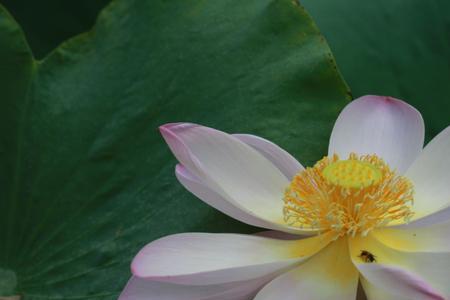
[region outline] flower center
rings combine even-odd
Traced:
[[[361,161],[348,159],[348,160],[337,161],[326,166],[322,173],[323,177],[332,184],[340,186],[346,188],[364,188],[376,184],[381,180],[382,174],[380,170],[375,166],[369,163]]]
[[[358,156],[352,152],[347,160],[339,160],[339,156],[325,157],[312,167],[298,173],[287,188],[284,197],[284,207],[283,212],[286,223],[300,228],[321,230],[321,232],[332,231],[336,232],[336,238],[346,235],[354,236],[358,234],[364,236],[373,229],[397,220],[409,221],[413,214],[411,207],[413,203],[413,187],[410,181],[406,178],[397,174],[380,158],[375,155]]]

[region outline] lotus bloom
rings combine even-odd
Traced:
[[[331,136],[328,155],[311,167],[305,168],[287,152],[263,138],[242,134],[232,135],[199,125],[183,123],[169,124],[160,127],[161,133],[179,162],[175,174],[184,187],[211,206],[242,222],[271,230],[265,235],[186,233],[168,236],[150,243],[139,252],[132,262],[132,277],[119,299],[138,300],[150,299],[165,300],[275,300],[355,299],[359,280],[369,300],[384,299],[450,299],[450,127],[443,131],[423,149],[424,125],[420,113],[405,102],[388,97],[365,96],[350,103],[341,113],[336,122]]]

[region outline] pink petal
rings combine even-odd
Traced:
[[[153,281],[136,277],[132,277],[120,295],[119,300],[223,300],[227,299],[240,300],[245,300],[252,299],[260,288],[278,274],[276,273],[268,276],[262,277],[247,281],[229,283],[217,285],[195,286],[190,286],[161,282]]]
[[[336,122],[331,136],[329,148],[329,155],[336,153],[342,158],[347,158],[350,152],[354,152],[358,154],[375,154],[382,158],[393,168],[402,173],[409,167],[422,150],[424,139],[424,124],[421,115],[415,108],[400,100],[391,97],[377,96],[364,96],[355,100],[346,106],[339,116]]]
[[[318,251],[328,243],[331,237],[325,235],[296,241],[277,240],[249,235],[226,234],[187,233],[164,237],[149,244],[142,249],[133,260],[131,269],[134,275],[138,277],[181,284],[196,285],[216,284],[237,281],[250,280],[292,267]]]
[[[422,223],[428,224],[450,220],[450,155],[450,127],[448,127],[427,144],[422,153],[407,171],[405,175],[413,182],[415,194],[414,196],[415,200],[413,208],[416,213],[415,219],[419,222],[421,218],[427,218]]]
[[[274,223],[287,228],[282,216],[284,190],[289,184],[287,177],[271,162],[259,152],[250,146],[233,136],[217,130],[193,124],[179,123],[164,125],[159,129],[174,154],[187,170],[198,178],[201,183],[229,202],[235,207],[241,208],[251,214],[270,223]],[[309,231],[296,230],[300,233]]]
[[[270,161],[290,180],[298,173],[305,168],[291,155],[286,151],[275,144],[267,140],[257,136],[246,134],[234,134],[234,136],[243,142],[253,147],[263,155]]]

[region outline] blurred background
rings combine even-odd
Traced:
[[[418,0],[386,0],[362,2],[357,0],[330,1],[326,0],[304,0],[300,2],[310,13],[329,43],[339,67],[355,98],[367,94],[388,95],[408,101],[422,112],[427,126],[427,141],[448,125],[450,120],[450,15],[442,12],[450,11],[449,1],[443,0],[424,1]],[[42,58],[63,41],[73,36],[88,30],[94,25],[98,14],[111,0],[89,0],[69,1],[47,0],[36,1],[30,0],[2,0],[1,2],[13,15],[23,27],[34,54],[38,59]]]

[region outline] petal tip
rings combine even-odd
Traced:
[[[162,133],[180,131],[178,130],[183,130],[199,126],[199,125],[191,123],[185,122],[174,122],[172,123],[167,123],[160,126],[159,127],[160,132]]]
[[[186,167],[180,163],[178,163],[175,168],[176,173],[184,174],[186,171]]]
[[[138,257],[140,256],[140,252],[139,252],[132,261],[130,267],[131,273],[135,276],[140,277],[140,275],[142,275],[140,271],[141,271],[139,267],[139,262],[137,262],[141,259]]]
[[[140,249],[133,259],[130,265],[130,269],[132,274],[137,277],[142,278],[146,278],[148,274],[148,262],[147,264],[148,253],[151,252],[152,248],[153,245],[161,239],[158,239],[154,241],[147,244],[142,248]]]
[[[377,95],[366,95],[359,98],[355,99],[356,100],[372,102],[376,102],[380,104],[386,104],[390,105],[401,104],[407,104],[405,101],[391,96]]]
[[[165,123],[167,124],[160,125],[158,128],[160,132],[163,136],[171,133],[172,130],[170,130],[178,124],[181,124],[179,123]]]
[[[366,95],[358,98],[353,101],[356,101],[365,102],[377,104],[381,106],[396,106],[406,108],[413,111],[418,115],[421,116],[420,112],[414,107],[407,102],[401,99],[396,98],[391,96],[377,95]]]

